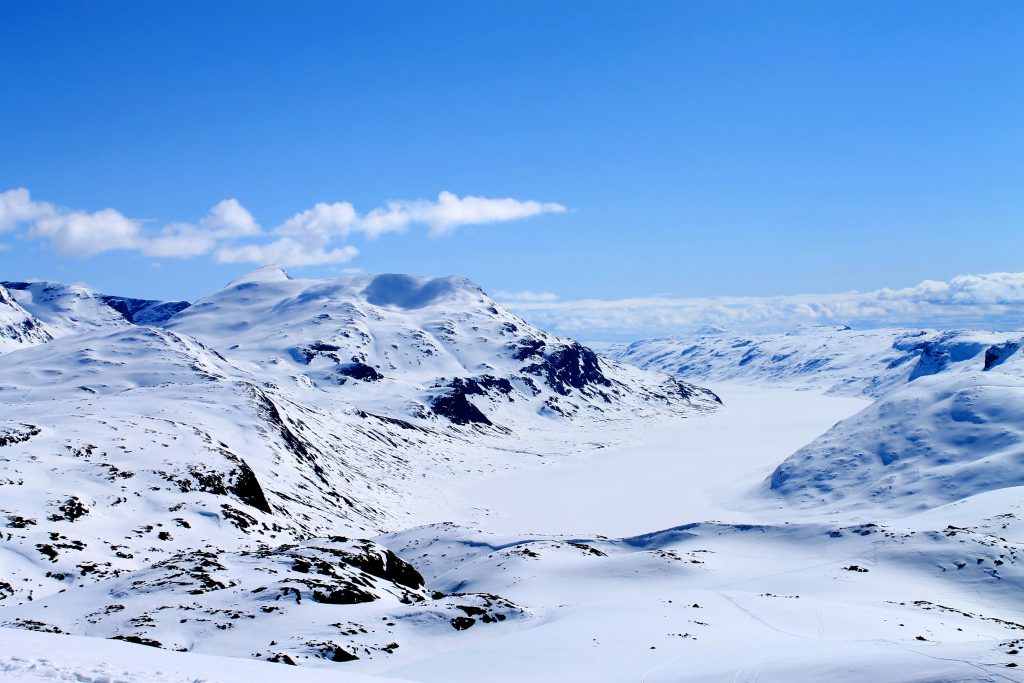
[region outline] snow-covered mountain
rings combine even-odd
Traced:
[[[427,504],[448,495],[437,484],[458,470],[508,467],[523,459],[591,450],[614,438],[605,426],[643,417],[700,415],[720,405],[713,393],[671,378],[603,359],[578,343],[542,332],[496,306],[478,287],[461,278],[424,279],[405,276],[362,276],[329,281],[292,280],[282,272],[265,268],[189,306],[121,298],[50,283],[13,283],[5,301],[11,351],[0,356],[0,570],[0,623],[10,626],[111,637],[187,650],[207,642],[211,652],[283,661],[388,657],[403,634],[438,629],[449,631],[517,619],[527,613],[497,596],[427,593],[414,569],[372,542],[347,540],[421,524]],[[402,606],[407,626],[383,625]]]
[[[716,401],[711,393],[669,378],[637,373],[633,367],[604,359],[575,341],[559,338],[534,327],[495,304],[476,284],[459,277],[429,279],[402,275],[368,275],[329,280],[293,280],[276,267],[262,269],[197,302],[168,321],[167,328],[201,340],[256,374],[277,377],[281,382],[339,394],[365,410],[406,419],[442,418],[458,425],[525,424],[540,416],[595,417],[645,409],[652,403],[689,410],[696,406],[712,408]]]
[[[896,388],[859,413],[843,421],[787,459],[775,471],[770,480],[771,489],[792,504],[862,511],[871,506],[910,511],[927,509],[994,490],[1024,485],[1024,343],[1024,339],[991,345],[982,353]]]
[[[129,326],[133,324],[144,325],[160,325],[176,313],[188,307],[188,301],[168,302],[128,298],[97,293],[85,287],[51,282],[2,282],[0,284],[20,306],[44,323],[48,332],[54,337],[94,330]]]
[[[691,381],[730,382],[783,385],[821,390],[834,394],[880,396],[896,386],[982,356],[987,349],[1006,340],[1006,333],[901,329],[854,330],[843,326],[805,326],[784,334],[756,335],[736,335],[719,328],[707,328],[693,335],[658,338],[611,346],[605,352],[612,357],[642,367],[668,372]]]

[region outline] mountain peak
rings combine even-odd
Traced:
[[[282,267],[275,265],[267,265],[256,269],[228,283],[227,287],[232,287],[240,284],[262,282],[278,282],[290,280],[292,279]]]

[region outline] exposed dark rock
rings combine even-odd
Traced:
[[[455,424],[475,424],[493,425],[489,418],[466,397],[470,395],[486,395],[493,393],[508,396],[515,390],[508,379],[495,377],[490,375],[482,375],[477,377],[459,377],[453,379],[445,385],[450,391],[433,399],[431,405],[434,413],[447,418]]]
[[[476,619],[469,617],[458,616],[451,619],[450,622],[453,627],[457,630],[465,630],[476,624]]]
[[[64,520],[72,522],[88,514],[89,510],[79,498],[73,496],[66,500],[58,507],[59,513],[52,514],[47,518],[51,521],[60,521]]]
[[[293,356],[309,365],[315,357],[322,356],[328,358],[337,364],[341,362],[336,352],[340,351],[340,347],[335,345],[323,342],[318,340],[293,352]]]
[[[453,380],[447,385],[456,391],[459,391],[467,395],[485,395],[490,391],[495,391],[502,394],[507,395],[512,393],[513,388],[509,380],[488,375],[484,375],[473,378],[460,377]]]
[[[222,504],[221,508],[223,516],[234,524],[239,529],[244,530],[257,525],[257,520],[251,516],[227,504]]]
[[[374,368],[364,363],[356,361],[343,365],[338,368],[338,372],[341,376],[367,382],[372,382],[381,380],[384,376]]]
[[[1007,341],[1007,342],[989,347],[985,352],[984,365],[984,370],[988,370],[1001,364],[1020,349],[1024,343],[1020,341]]]
[[[393,425],[406,430],[424,432],[428,432],[429,430],[411,423],[405,420],[372,413],[368,413],[364,411],[359,411],[359,416],[365,419],[371,418],[389,424]]]
[[[0,447],[11,445],[24,442],[41,433],[40,428],[34,425],[26,424],[22,424],[14,426],[7,426],[0,429]]]
[[[533,356],[540,355],[541,350],[545,347],[545,343],[538,339],[520,339],[517,345],[510,346],[513,352],[513,358],[517,360],[522,361]]]
[[[493,424],[482,411],[468,400],[465,391],[454,388],[451,393],[435,397],[430,404],[434,413],[440,416],[445,417],[455,424],[463,425],[468,424],[481,424],[489,426]]]
[[[572,343],[549,354],[540,362],[523,368],[524,372],[543,377],[548,385],[559,394],[569,395],[571,389],[584,390],[594,386],[611,386],[611,381],[603,374],[598,357],[592,350],[581,345],[576,342]]]
[[[338,605],[347,605],[371,602],[378,598],[374,594],[350,584],[342,587],[324,591],[314,590],[312,594],[313,600],[320,603]]]
[[[266,513],[273,513],[255,474],[245,461],[239,458],[237,462],[237,469],[235,473],[235,479],[229,489],[239,500],[253,507]]]
[[[111,639],[124,641],[127,642],[157,648],[162,648],[162,642],[152,639],[130,634],[131,635],[117,635],[112,637]]]

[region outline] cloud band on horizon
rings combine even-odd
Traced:
[[[142,220],[132,219],[111,208],[91,212],[72,209],[33,199],[26,188],[17,188],[0,193],[0,233],[14,232],[19,238],[45,240],[60,252],[80,259],[115,250],[136,251],[153,258],[189,258],[210,254],[221,263],[275,264],[288,267],[347,263],[360,253],[354,245],[342,243],[356,233],[370,240],[389,233],[403,232],[414,226],[425,226],[431,238],[449,235],[464,226],[509,222],[549,213],[563,213],[568,210],[561,204],[509,198],[461,197],[445,190],[435,200],[396,200],[361,215],[350,202],[320,203],[294,215],[270,231],[265,233],[249,211],[234,198],[222,200],[196,223],[169,223],[157,229],[148,228]]]
[[[806,324],[844,324],[868,326],[924,326],[945,327],[970,325],[1011,330],[1024,329],[1024,273],[990,273],[956,276],[947,281],[927,280],[913,287],[857,292],[760,297],[644,297],[609,300],[559,300],[550,293],[534,294],[529,292],[497,293],[499,303],[536,324],[563,334],[592,339],[627,339],[683,333],[708,325],[759,332],[782,331]]]

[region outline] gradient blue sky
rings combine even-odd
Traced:
[[[266,230],[318,202],[348,201],[365,212],[391,199],[436,199],[438,192],[559,202],[570,212],[460,230],[434,239],[421,229],[350,241],[362,251],[348,266],[366,271],[466,275],[490,290],[551,292],[564,299],[652,296],[770,295],[902,287],[961,274],[1024,270],[1024,4],[993,2],[673,2],[331,2],[0,2],[0,66],[2,73],[0,191],[26,187],[36,200],[89,211],[111,207],[132,218],[195,222],[222,198],[237,198]],[[83,259],[58,253],[44,241],[0,234],[0,278],[78,281],[111,293],[191,299],[217,288],[252,266],[218,263],[209,255],[188,259],[156,259],[121,250]],[[343,265],[292,269],[296,275],[321,276],[341,272]]]

